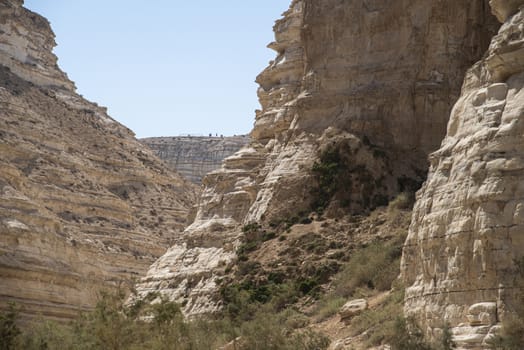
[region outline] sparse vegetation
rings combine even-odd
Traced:
[[[311,209],[321,216],[327,208],[334,204],[333,209],[360,213],[387,205],[389,201],[385,175],[374,175],[369,164],[362,161],[359,155],[360,149],[351,146],[348,140],[341,140],[331,144],[319,154],[318,159],[312,166],[311,173],[316,183],[310,191],[312,198]],[[387,153],[379,147],[366,143],[364,138],[363,153],[370,152],[375,160],[377,166],[385,166],[388,162]],[[407,191],[412,188],[402,182],[401,191]]]
[[[351,323],[352,327],[352,331],[354,335],[362,334],[364,332],[368,332],[369,336],[367,340],[367,346],[374,346],[390,341],[394,335],[395,331],[395,323],[398,316],[403,314],[402,309],[404,293],[402,288],[398,288],[389,295],[379,308],[370,308],[354,318]]]
[[[317,321],[322,321],[338,313],[341,307],[346,303],[347,299],[342,297],[335,296],[331,297],[322,298],[319,302],[317,307],[316,314]]]
[[[388,210],[392,211],[395,210],[405,210],[410,209],[412,208],[415,201],[415,197],[414,193],[410,192],[402,192],[394,199],[388,204]]]
[[[16,319],[19,311],[15,304],[9,304],[8,309],[4,314],[0,314],[0,350],[8,350],[15,349],[15,342],[16,338],[20,335],[20,330],[16,323]]]
[[[312,189],[311,193],[313,197],[313,201],[311,205],[312,210],[313,210],[320,214],[325,210],[336,193],[343,192],[348,193],[351,187],[349,179],[343,175],[347,170],[347,166],[343,160],[340,153],[340,148],[336,146],[332,146],[320,154],[319,161],[313,164],[312,172],[317,182],[318,186]],[[344,196],[343,201],[347,204],[349,199]]]
[[[446,323],[443,328],[443,331],[441,340],[440,349],[438,350],[451,350],[456,349],[456,345],[454,341],[453,340],[453,335],[451,331],[450,327],[448,323]]]
[[[388,340],[392,350],[432,350],[431,345],[425,341],[423,333],[413,320],[398,316],[394,323],[394,331]]]
[[[372,215],[333,219],[312,223],[313,214],[301,213],[276,221],[267,226],[254,222],[243,227],[243,240],[237,249],[238,259],[235,264],[224,264],[225,275],[216,280],[221,292],[223,309],[219,314],[203,319],[184,320],[178,305],[164,301],[151,305],[158,296],[153,294],[146,300],[127,307],[122,306],[123,295],[103,295],[93,312],[87,313],[68,326],[42,322],[25,329],[22,335],[16,335],[13,349],[183,349],[214,349],[234,341],[236,349],[324,349],[328,343],[326,337],[310,331],[309,321],[319,322],[333,316],[350,297],[375,297],[382,291],[389,290],[398,273],[400,253],[408,220],[402,208],[394,211],[381,209]],[[402,295],[397,289],[378,308],[374,307],[351,319],[351,329],[357,334],[366,331],[370,345],[388,342],[394,331],[395,315],[401,314]],[[352,230],[362,230],[366,230],[358,242]],[[266,256],[269,251],[275,252],[273,259]],[[370,243],[368,237],[382,237]],[[292,227],[299,224],[306,226]]]
[[[490,345],[492,349],[497,350],[521,350],[524,345],[524,322],[523,318],[518,315],[512,315],[503,321],[501,334],[497,335],[497,336],[490,340]]]
[[[83,350],[108,349],[112,350],[157,349],[204,350],[215,349],[236,339],[235,349],[241,350],[264,349],[284,350],[305,349],[315,350],[327,348],[329,342],[327,338],[313,331],[301,329],[307,324],[307,320],[298,313],[291,310],[276,313],[268,308],[260,308],[252,314],[252,318],[239,323],[227,318],[185,320],[177,304],[163,299],[160,303],[152,304],[142,303],[137,307],[130,309],[123,305],[123,294],[103,294],[93,311],[86,313],[70,324],[63,325],[50,322],[34,322],[24,333],[17,328],[18,309],[12,308],[0,315],[1,349],[6,350],[78,349]],[[149,321],[143,321],[146,315]]]
[[[520,290],[519,301],[513,313],[506,316],[502,323],[501,333],[489,341],[491,348],[497,350],[513,350],[522,349],[524,346],[524,256],[514,261],[515,269],[517,273],[517,285]]]
[[[389,290],[393,282],[399,274],[400,270],[400,260],[404,236],[395,239],[389,243],[378,241],[355,251],[351,257],[348,264],[335,276],[334,283],[334,295],[342,297],[346,297],[354,296],[359,288],[366,288],[371,290],[384,291]]]

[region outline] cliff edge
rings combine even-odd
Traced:
[[[163,253],[186,224],[186,218],[195,198],[195,188],[169,169],[144,146],[135,139],[132,132],[108,116],[105,109],[84,99],[75,92],[74,85],[58,67],[53,53],[54,35],[46,19],[22,7],[24,1],[2,0],[0,4],[0,289],[0,307],[5,307],[8,302],[17,302],[25,315],[61,319],[77,317],[79,311],[93,306],[100,290],[114,288],[144,274],[150,264]]]
[[[152,292],[159,292],[183,304],[187,315],[219,310],[218,284],[229,266],[236,261],[236,251],[243,237],[242,226],[282,221],[301,213],[315,211],[334,217],[342,213],[364,214],[388,201],[400,192],[415,191],[426,178],[427,154],[437,149],[445,133],[451,107],[458,97],[465,72],[485,51],[497,27],[489,11],[488,1],[447,0],[443,1],[418,0],[384,1],[292,0],[289,10],[274,25],[275,41],[269,45],[278,55],[257,78],[259,85],[258,95],[262,108],[256,115],[251,144],[224,160],[222,167],[206,176],[195,220],[167,253],[154,263],[137,288],[142,298]],[[346,177],[342,193],[321,187],[323,182],[314,176],[315,169],[322,169],[323,158],[344,163]]]
[[[240,135],[242,136],[218,137],[185,136],[173,137],[155,137],[140,139],[141,142],[150,148],[158,157],[166,162],[169,166],[187,179],[196,184],[201,184],[204,176],[211,172],[220,168],[223,160],[230,156],[249,143],[250,139],[249,136]]]

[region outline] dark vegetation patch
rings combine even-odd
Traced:
[[[310,210],[321,215],[330,207],[334,205],[348,212],[355,214],[367,213],[379,207],[388,205],[391,199],[399,193],[415,193],[421,186],[427,175],[413,169],[412,176],[395,174],[393,170],[400,167],[392,163],[386,150],[370,143],[368,139],[364,137],[361,145],[357,147],[346,140],[334,142],[320,152],[318,159],[313,165],[311,171],[315,183],[310,190],[311,200]],[[374,175],[369,162],[375,163],[373,167],[382,169],[378,175]],[[362,158],[362,154],[368,154],[367,158]]]

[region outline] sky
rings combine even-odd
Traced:
[[[59,65],[76,84],[79,93],[88,99],[108,108],[111,116],[134,131],[137,137],[222,134],[226,136],[248,133],[252,128],[256,109],[260,108],[257,97],[255,78],[276,54],[265,46],[275,39],[272,30],[274,22],[288,7],[291,0],[229,0],[225,1],[207,0],[194,1],[188,0],[25,0],[25,7],[45,16],[51,22],[58,46],[53,50],[59,59]]]

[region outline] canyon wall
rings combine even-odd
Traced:
[[[74,85],[57,66],[57,59],[52,52],[54,45],[54,35],[46,19],[22,7],[23,1],[1,0],[0,8],[0,309],[10,302],[17,302],[26,316],[42,315],[47,318],[65,319],[78,316],[78,311],[94,306],[99,290],[111,288],[144,274],[149,265],[169,247],[178,233],[186,226],[186,218],[195,198],[195,188],[169,169],[144,146],[135,139],[132,132],[108,116],[105,109],[85,100],[75,92]]]
[[[427,181],[419,193],[408,238],[405,245],[402,266],[402,276],[407,285],[405,312],[419,320],[430,335],[437,336],[441,332],[445,322],[449,322],[460,349],[488,349],[486,341],[501,328],[499,324],[522,306],[522,295],[524,284],[524,188],[522,180],[524,173],[524,14],[520,8],[524,1],[491,0],[491,6],[498,19],[504,23],[498,34],[492,39],[488,53],[467,72],[460,98],[453,109],[445,138],[439,150],[430,155],[431,167]]]
[[[292,216],[302,211],[311,211],[314,198],[311,189],[317,185],[311,171],[320,154],[341,146],[352,167],[348,170],[349,196],[344,211],[351,213],[364,213],[372,207],[383,204],[401,191],[414,191],[425,178],[428,153],[437,149],[445,133],[450,110],[459,95],[465,71],[484,53],[498,26],[489,12],[488,1],[447,0],[443,1],[419,0],[384,1],[380,0],[345,1],[335,0],[293,0],[289,9],[274,25],[275,41],[268,46],[277,52],[277,58],[256,78],[259,85],[258,95],[262,108],[256,115],[251,144],[226,159],[221,168],[206,176],[195,220],[167,253],[154,263],[137,287],[140,297],[158,291],[183,304],[185,313],[193,314],[213,311],[221,307],[217,297],[218,282],[230,264],[234,264],[243,225],[254,222],[263,223]],[[335,215],[337,204],[322,208],[327,215]]]
[[[158,157],[166,162],[169,166],[187,179],[196,184],[201,184],[203,177],[210,172],[219,168],[225,158],[232,155],[244,146],[248,144],[250,140],[249,136],[241,135],[242,136],[220,137],[201,137],[197,136],[163,137],[156,137],[140,139],[140,141],[151,149]]]

